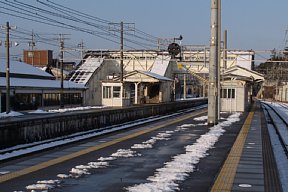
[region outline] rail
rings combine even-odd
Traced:
[[[277,135],[278,133],[279,138],[288,159],[288,120],[280,113],[275,108],[268,104],[263,102],[261,102],[267,121],[267,123],[272,125],[276,131]]]

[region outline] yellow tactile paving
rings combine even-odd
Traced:
[[[103,148],[108,147],[123,141],[139,136],[146,133],[151,132],[164,127],[190,118],[201,114],[207,112],[207,110],[203,110],[205,111],[195,112],[192,114],[161,125],[148,129],[131,134],[114,140],[109,142],[103,143],[96,146],[90,147],[70,154],[41,163],[18,171],[13,172],[0,176],[0,183],[2,183],[30,173],[46,168],[50,166],[55,165],[74,158],[99,150]]]
[[[241,156],[246,139],[254,114],[254,112],[250,112],[243,125],[239,134],[236,139],[235,143],[234,143],[228,156],[213,186],[212,187],[211,192],[222,192],[231,191],[233,183],[236,173],[238,165],[240,161]]]

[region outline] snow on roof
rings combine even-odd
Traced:
[[[103,62],[103,58],[101,58],[89,56],[85,61],[74,73],[69,80],[78,83],[85,84],[88,82],[92,75],[100,66]]]
[[[61,81],[59,80],[53,80],[39,79],[35,79],[17,78],[10,78],[10,86],[13,87],[20,87],[39,88],[60,88],[61,86]],[[78,84],[70,81],[64,81],[63,84],[65,85],[63,85],[65,89],[83,89],[86,87],[82,84]],[[6,85],[6,78],[4,77],[0,77],[0,87],[5,87]]]
[[[138,71],[153,78],[157,79],[161,81],[173,81],[171,79],[160,75],[152,72],[144,71]]]
[[[31,66],[33,65],[22,63],[24,62],[15,61],[11,61],[10,64],[10,73],[19,74],[23,74],[39,76],[49,77],[53,77],[53,76],[46,72],[38,68]],[[0,73],[6,73],[6,64],[2,62],[0,66]]]
[[[252,70],[247,69],[247,68],[236,65],[237,66],[234,66],[225,70],[224,73],[224,75],[230,74],[242,76],[249,77],[253,77],[253,79],[263,81],[264,79],[264,75]]]
[[[151,72],[157,74],[162,75],[160,76],[165,76],[166,71],[168,67],[169,61],[170,63],[171,56],[158,55],[152,67]]]

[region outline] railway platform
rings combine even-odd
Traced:
[[[232,191],[244,191],[255,192],[274,191],[272,192],[282,191],[277,170],[277,167],[272,149],[266,121],[263,111],[262,111],[260,102],[256,102],[253,107],[252,111],[248,115],[240,131],[234,144],[231,149],[229,154],[224,163],[212,187],[211,191],[215,192]]]

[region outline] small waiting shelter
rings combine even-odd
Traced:
[[[261,74],[251,70],[239,66],[235,66],[227,69],[224,73],[221,80],[220,101],[221,111],[232,112],[244,112],[252,100],[252,86],[263,81],[264,81],[264,76]]]
[[[133,104],[154,103],[158,103],[170,101],[171,94],[173,81],[168,78],[151,72],[145,71],[134,71],[126,74],[123,78],[123,82],[121,82],[119,77],[109,81],[102,81],[102,105],[109,106],[128,106]]]

